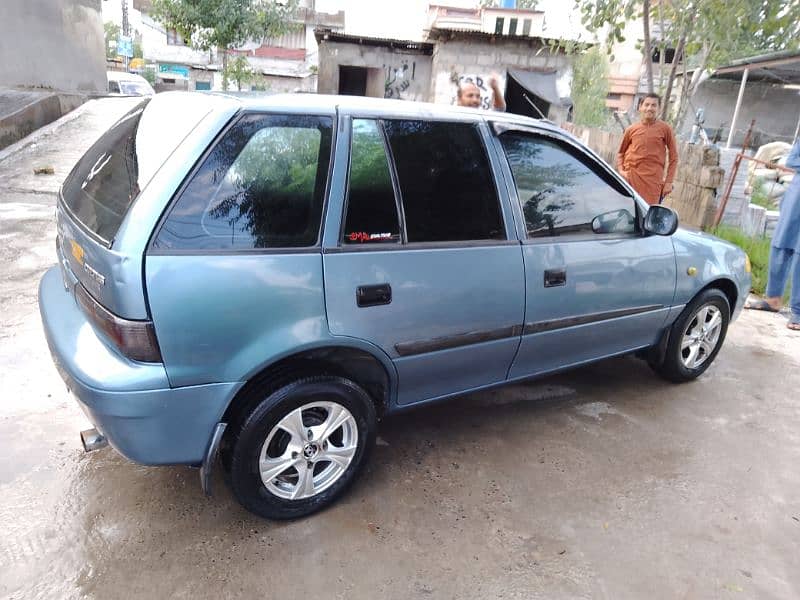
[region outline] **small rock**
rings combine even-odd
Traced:
[[[33,171],[35,175],[53,175],[55,172],[53,166],[44,166],[42,167],[34,167]]]

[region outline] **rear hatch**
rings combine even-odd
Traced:
[[[141,102],[105,132],[78,162],[62,186],[57,207],[58,252],[66,286],[74,286],[76,298],[97,329],[119,347],[117,336],[126,333],[108,321],[118,319],[124,328],[126,321],[133,322],[135,335],[148,335],[143,327],[149,320],[142,274],[144,246],[159,213],[125,228],[128,232],[139,229],[136,244],[123,244],[116,238],[136,201],[168,158],[204,117],[214,109],[214,103],[209,97],[198,94],[165,94]]]

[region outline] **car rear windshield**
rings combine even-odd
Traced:
[[[63,200],[72,215],[109,246],[133,202],[172,152],[211,108],[206,102],[184,96],[148,99],[140,103],[112,126],[82,157],[66,180],[62,188]]]

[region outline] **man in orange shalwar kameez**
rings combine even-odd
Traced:
[[[656,94],[647,94],[639,103],[640,122],[631,126],[625,131],[617,158],[617,170],[649,204],[657,204],[672,191],[674,177],[676,172],[678,157],[674,134],[670,126],[657,118],[660,107],[660,97]],[[668,151],[668,162],[666,177],[664,172]]]

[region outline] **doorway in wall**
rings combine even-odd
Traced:
[[[367,81],[368,69],[364,67],[347,66],[339,65],[339,88],[338,93],[341,95],[367,96]]]

